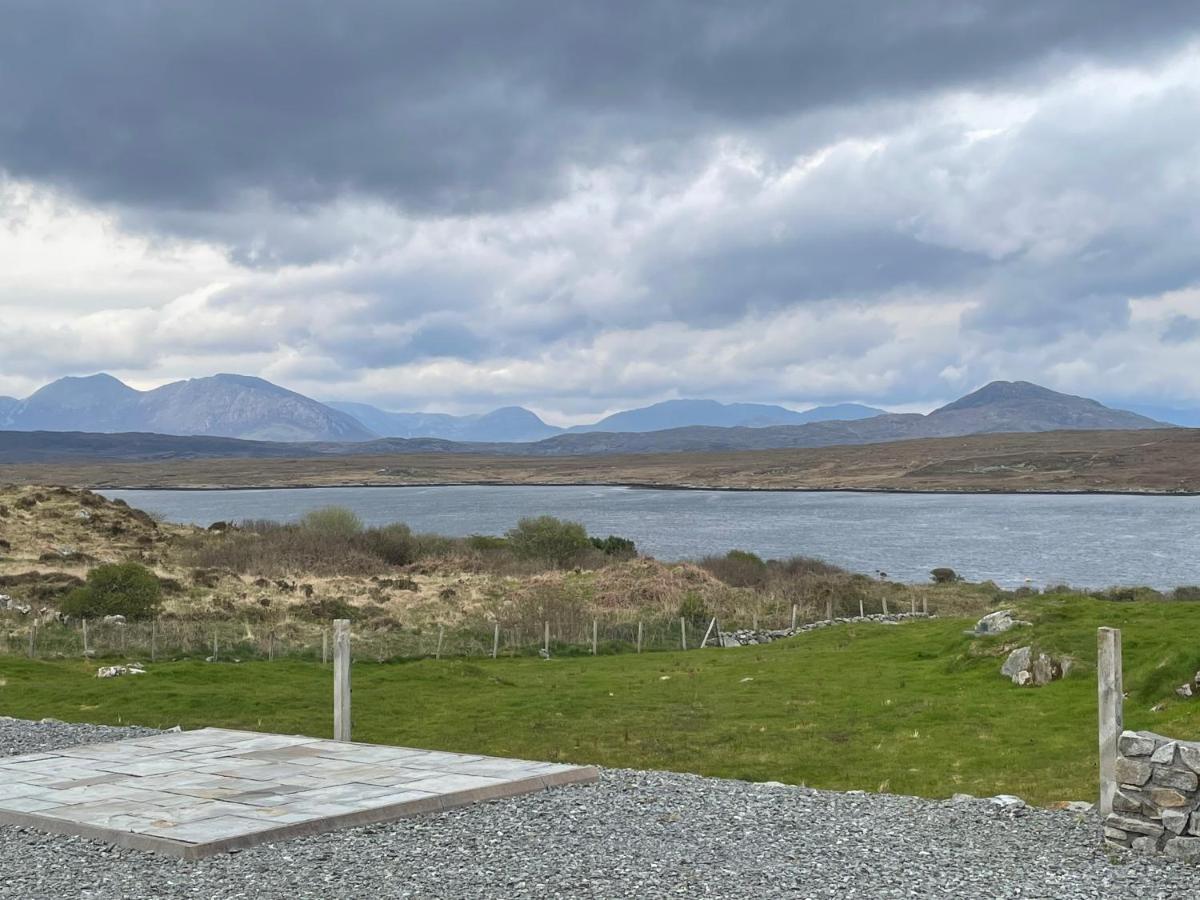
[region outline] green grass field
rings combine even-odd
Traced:
[[[962,634],[969,620],[936,620],[893,626],[866,624],[831,628],[759,648],[541,660],[356,662],[353,671],[356,740],[626,767],[668,769],[718,776],[925,795],[1016,793],[1035,803],[1092,797],[1096,790],[1095,629],[1102,624],[1123,628],[1127,727],[1150,728],[1183,738],[1200,738],[1200,700],[1179,700],[1172,689],[1200,668],[1200,604],[1111,602],[1041,597],[1020,608],[1035,626],[977,642]],[[191,728],[209,725],[324,736],[331,734],[331,669],[302,662],[205,663],[194,661],[159,663],[146,676],[96,680],[94,661],[36,661],[0,657],[0,713],[17,717]],[[999,675],[1001,644],[1031,643],[1047,651],[1072,653],[1080,663],[1067,679],[1039,689],[1017,687]],[[1149,709],[1163,698],[1169,701],[1160,713]]]

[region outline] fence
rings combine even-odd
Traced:
[[[397,659],[459,657],[579,656],[689,649],[717,645],[720,632],[786,630],[815,621],[798,619],[796,608],[773,616],[753,615],[746,620],[682,619],[674,616],[641,619],[586,618],[578,615],[564,615],[535,622],[526,617],[520,622],[481,622],[448,626],[428,623],[380,628],[363,621],[354,623],[352,653],[354,659],[382,661]],[[282,659],[325,661],[332,657],[333,623],[291,619],[269,622],[163,617],[157,620],[123,623],[102,620],[34,623],[30,615],[0,610],[0,654],[27,656],[33,658],[120,658],[145,662],[194,658],[219,660]]]

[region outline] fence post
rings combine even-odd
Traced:
[[[884,595],[881,600],[882,604],[882,614],[887,617],[888,614],[887,598]]]
[[[36,656],[36,637],[37,625],[31,623],[29,634],[29,645],[28,654],[30,659],[34,659]]]
[[[707,644],[709,638],[716,624],[716,618],[714,615],[707,629],[701,644],[700,647],[703,649]]]
[[[82,625],[83,656],[86,658],[89,654],[88,627],[88,622],[86,618],[82,618]]]
[[[218,659],[218,653],[219,649],[218,642],[218,638],[216,630],[214,628],[213,637],[213,644],[212,661],[217,663]]]
[[[334,741],[351,741],[351,666],[350,621],[345,619],[334,620]]]
[[[598,640],[598,627],[597,620],[593,618],[592,629],[592,656],[597,656]]]
[[[860,595],[859,602],[859,618],[865,618],[865,614],[864,603],[863,599]]]
[[[151,626],[150,653],[151,662],[156,662],[156,650],[157,628],[157,619],[152,619]]]
[[[636,651],[639,655],[642,651],[643,639],[643,623],[639,619],[637,630]]]
[[[927,597],[922,596],[922,615],[928,615],[928,608]]]
[[[833,599],[831,595],[827,599],[827,615],[826,617],[828,622],[832,623],[834,619],[833,610]]]
[[[322,628],[322,637],[321,660],[322,665],[326,665],[328,662],[328,628]]]
[[[681,649],[687,651],[686,634],[686,621],[684,617],[680,617],[681,644]]]
[[[268,661],[273,661],[274,651],[274,632],[272,629],[268,634]]]
[[[916,600],[915,596],[910,596],[910,603],[911,607],[910,611],[914,616],[916,612]]]
[[[549,655],[550,633],[550,624],[547,620],[544,624],[544,650],[546,655]]]
[[[494,633],[492,654],[492,658],[496,659],[498,655],[498,649],[500,637],[500,626],[498,622],[494,625]]]
[[[435,659],[440,659],[440,654],[442,649],[444,636],[444,626],[439,625],[437,644],[435,652]]]
[[[1118,751],[1118,740],[1123,728],[1122,646],[1120,629],[1103,627],[1098,629],[1098,648],[1097,669],[1098,679],[1100,791],[1099,814],[1102,820],[1113,812],[1113,798],[1117,788],[1116,768]]]
[[[752,614],[752,630],[757,633],[758,630],[758,615],[757,610]]]
[[[794,631],[796,627],[797,619],[797,614],[798,610],[796,604],[793,604],[791,611],[791,623],[790,628]]]

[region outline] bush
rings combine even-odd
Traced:
[[[768,569],[767,564],[757,555],[746,550],[730,550],[724,557],[706,557],[700,561],[699,565],[727,585],[734,587],[754,587],[762,585],[765,581]]]
[[[679,605],[678,615],[687,621],[687,623],[695,628],[703,628],[707,626],[712,616],[703,598],[697,593],[693,591],[688,591]]]
[[[97,618],[109,615],[120,615],[129,620],[149,619],[157,615],[161,608],[161,586],[157,577],[145,567],[135,563],[101,565],[89,571],[85,585],[74,590],[64,599],[61,610],[66,615],[81,618]]]
[[[592,545],[607,556],[622,558],[631,558],[637,555],[636,547],[634,541],[614,535],[610,535],[605,538],[592,537],[590,540]]]
[[[534,518],[523,518],[506,535],[509,546],[515,556],[522,559],[545,560],[559,567],[570,565],[592,546],[584,527],[579,523],[563,521],[550,516],[542,516]]]
[[[1172,599],[1178,601],[1200,601],[1200,586],[1189,586],[1176,586],[1171,595]]]
[[[304,529],[328,537],[350,538],[361,533],[364,526],[359,516],[348,508],[332,506],[311,511],[301,519],[300,526]]]
[[[417,560],[419,553],[418,543],[407,525],[397,523],[377,528],[369,529],[361,535],[360,542],[365,551],[391,565],[407,565]]]
[[[960,576],[951,568],[943,567],[939,567],[931,570],[931,577],[934,583],[939,584],[944,584],[955,583],[961,580]]]
[[[466,543],[469,549],[479,552],[497,552],[507,549],[508,543],[504,537],[474,534],[466,538]]]

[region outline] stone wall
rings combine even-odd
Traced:
[[[872,622],[887,624],[896,624],[913,619],[935,618],[929,614],[918,612],[913,613],[875,614],[858,617],[843,617],[809,623],[790,629],[759,630],[745,629],[727,632],[718,632],[716,645],[726,647],[735,647],[768,643],[838,624]]]
[[[1200,742],[1179,741],[1150,732],[1123,731],[1119,738],[1115,774],[1118,787],[1113,799],[1113,811],[1104,822],[1104,840],[1111,845],[1146,852],[1163,852],[1172,857],[1194,863],[1200,863],[1200,758]]]

